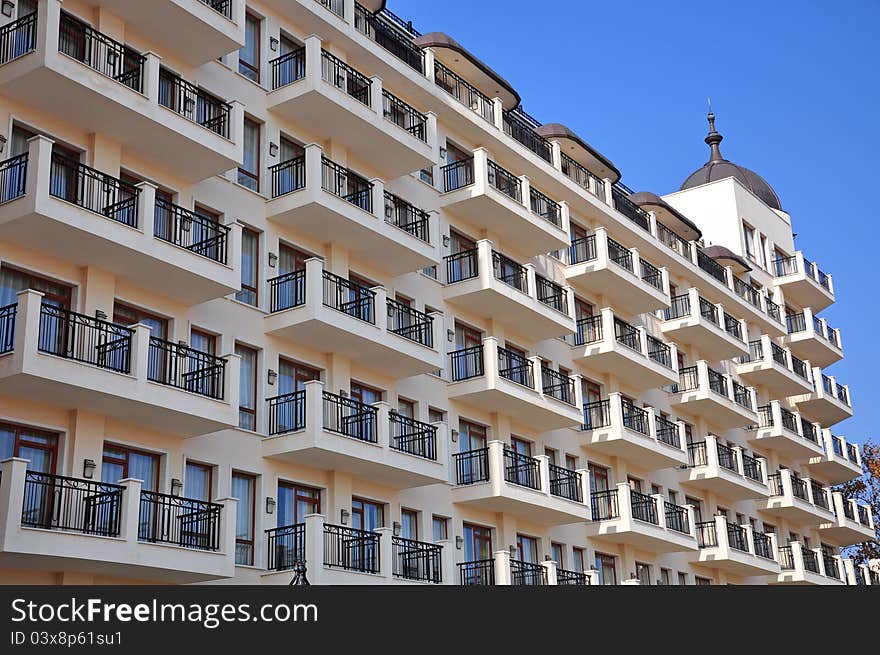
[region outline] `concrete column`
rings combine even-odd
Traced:
[[[393,575],[394,554],[392,544],[393,529],[389,527],[383,527],[373,530],[380,535],[379,558],[379,576],[391,579]]]
[[[424,51],[424,59],[425,75],[428,81],[435,84],[435,56],[433,50],[427,47]]]
[[[314,34],[311,34],[304,39],[305,55],[305,78],[311,84],[317,84],[322,78],[322,41],[320,37]]]
[[[530,190],[531,188],[528,176],[524,175],[519,177],[521,186],[521,195],[520,202],[524,207],[531,212],[531,194]]]
[[[345,21],[353,26],[355,25],[355,0],[343,0],[343,18]]]
[[[379,217],[383,220],[385,200],[384,201],[385,183],[380,179],[374,178],[370,180],[371,185],[371,192],[372,210],[370,213]]]
[[[614,207],[613,193],[612,190],[613,186],[613,182],[608,178],[603,178],[604,190],[605,191],[598,194],[600,198],[604,196],[604,199],[607,205]]]
[[[509,586],[511,583],[510,560],[510,554],[509,550],[504,549],[496,551],[494,555],[495,577],[495,585]]]
[[[381,401],[372,405],[377,408],[377,440],[379,445],[384,449],[390,446],[391,442],[389,412],[390,414],[390,406],[388,402]]]
[[[369,79],[371,83],[370,92],[370,107],[377,115],[380,120],[384,118],[383,82],[381,77],[377,76],[371,76]]]
[[[562,167],[561,147],[559,141],[553,141],[550,143],[551,149],[551,165],[557,170],[561,171]]]
[[[540,564],[545,568],[546,574],[547,585],[552,586],[557,586],[557,572],[558,562],[545,560]]]
[[[147,379],[148,368],[149,362],[149,344],[151,332],[150,326],[140,323],[133,326],[134,333],[132,338],[131,347],[131,375],[144,383]]]
[[[456,563],[454,541],[451,539],[447,539],[436,542],[441,548],[440,563],[441,584],[450,585],[457,584],[458,581],[456,573]]]
[[[138,223],[137,228],[148,237],[153,237],[155,233],[155,203],[157,186],[151,183],[145,181],[136,185],[140,192],[138,196],[137,209],[137,217]]]
[[[309,514],[304,517],[305,529],[305,557],[307,568],[307,578],[312,585],[321,584],[324,577],[323,572],[323,538],[325,516],[321,514]]]
[[[52,149],[55,141],[39,135],[28,139],[28,172],[26,186],[26,193],[35,203],[47,196],[50,188]]]
[[[18,302],[14,340],[14,356],[21,361],[23,365],[32,360],[37,354],[41,307],[44,293],[28,289],[18,292],[17,297]]]
[[[3,473],[0,477],[0,534],[5,542],[20,532],[21,510],[24,498],[24,488],[26,472],[29,460],[18,458],[9,458],[0,462],[0,469]]]
[[[143,480],[131,478],[126,478],[117,483],[126,487],[123,497],[123,501],[121,509],[120,536],[132,546],[137,545],[138,535],[141,489],[142,491]]]
[[[496,97],[492,99],[493,111],[493,119],[495,127],[503,132],[504,127],[503,122],[503,103],[501,99]]]
[[[145,59],[143,71],[143,82],[142,93],[149,99],[151,104],[158,106],[159,98],[160,73],[162,57],[153,51],[149,51],[144,54]]]

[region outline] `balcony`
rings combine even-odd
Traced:
[[[779,561],[781,570],[777,580],[777,584],[841,585],[845,583],[843,562],[839,556],[823,555],[820,549],[809,549],[799,542],[793,541],[787,545],[779,547]]]
[[[758,423],[747,427],[747,438],[752,445],[762,450],[774,450],[784,457],[796,461],[808,461],[813,458],[824,454],[823,445],[820,439],[820,434],[815,425],[804,420],[797,414],[782,407],[778,401],[772,401],[768,404],[758,407]]]
[[[14,458],[3,461],[0,482],[0,515],[4,520],[0,527],[0,567],[50,571],[73,570],[86,574],[166,584],[184,584],[231,578],[235,575],[234,559],[236,499],[228,498],[211,503],[141,490],[141,480],[127,479],[114,484],[27,471],[28,460]]]
[[[857,446],[847,442],[844,437],[836,436],[828,429],[822,429],[820,433],[824,447],[824,452],[809,459],[810,471],[820,476],[833,485],[845,482],[862,475],[863,473],[861,456]]]
[[[799,525],[808,525],[828,523],[834,521],[834,515],[830,507],[828,490],[807,478],[800,478],[793,474],[790,469],[782,469],[777,472],[768,476],[770,492],[770,497],[766,502],[765,512],[772,515],[791,521]]]
[[[620,483],[610,490],[591,492],[592,522],[587,523],[587,536],[596,540],[629,545],[641,550],[658,553],[697,551],[697,544],[694,532],[693,508],[679,506],[669,502],[660,494],[648,496],[631,489],[627,483]]]
[[[775,259],[772,264],[772,271],[775,275],[774,283],[782,289],[787,300],[791,301],[802,307],[810,307],[814,311],[820,311],[831,305],[834,301],[834,289],[832,276],[824,274],[815,263],[806,259],[801,251],[794,255]]]
[[[720,304],[713,304],[701,296],[698,289],[692,288],[685,293],[672,297],[669,307],[662,312],[661,330],[663,335],[676,342],[694,346],[699,353],[709,361],[720,361],[748,354],[749,350],[744,340],[747,330],[745,321],[735,318],[726,312]]]
[[[30,140],[28,153],[1,163],[0,169],[5,185],[3,199],[7,201],[0,205],[0,237],[5,241],[36,250],[78,266],[99,266],[124,281],[191,305],[222,297],[239,290],[240,226],[215,223],[175,205],[162,205],[155,200],[155,187],[147,183],[135,186],[52,152],[53,142],[39,135]]]
[[[679,472],[679,479],[682,484],[737,502],[752,499],[766,499],[769,493],[767,483],[767,463],[765,459],[752,457],[744,453],[739,446],[730,447],[719,442],[717,437],[710,434],[704,440],[693,442],[687,445],[688,457],[688,467]]]
[[[333,243],[349,251],[352,257],[393,277],[438,264],[438,260],[432,240],[437,238],[437,218],[386,192],[380,180],[367,180],[355,172],[325,157],[320,146],[311,144],[306,146],[304,156],[273,166],[270,170],[272,200],[267,203],[267,219],[322,243]]]
[[[766,334],[759,339],[749,342],[749,354],[740,357],[737,372],[741,378],[753,385],[766,387],[776,397],[786,397],[811,392],[813,388],[808,364],[793,356],[790,351],[775,343]]]
[[[823,540],[827,539],[840,546],[847,546],[872,541],[876,538],[876,534],[871,510],[869,506],[862,505],[854,500],[845,498],[841,492],[831,492],[832,505],[835,518],[830,522],[821,524],[818,529]]]
[[[481,316],[500,322],[531,341],[539,341],[575,332],[574,309],[570,290],[537,274],[533,265],[522,265],[493,249],[493,244],[486,240],[479,240],[475,249],[465,251],[445,257],[446,284],[443,297],[449,302]]]
[[[589,495],[587,471],[573,471],[550,464],[547,456],[531,457],[515,452],[499,441],[490,441],[487,448],[455,453],[452,458],[455,469],[455,486],[451,491],[452,502],[492,512],[510,513],[529,521],[543,525],[560,525],[572,523],[582,523],[588,519],[588,508],[583,499]]]
[[[0,55],[0,93],[37,111],[73,124],[86,133],[95,132],[123,145],[124,150],[153,162],[185,183],[194,183],[235,168],[242,159],[242,141],[243,107],[238,103],[230,104],[185,81],[161,71],[160,58],[151,53],[143,55],[99,32],[62,10],[60,0],[40,0],[37,11],[4,28],[5,37],[16,46]]]
[[[616,392],[612,392],[607,399],[587,404],[583,408],[583,428],[581,442],[583,446],[609,456],[620,457],[627,460],[640,462],[640,466],[651,469],[658,469],[687,465],[687,454],[682,437],[682,427],[655,414],[653,408],[639,408]]]
[[[198,66],[244,47],[245,2],[241,0],[163,0],[147,3],[118,0],[95,0],[94,5],[108,10],[116,16],[124,20],[127,28],[131,28],[146,37],[158,46],[158,50],[172,52],[188,66]]]
[[[236,355],[218,357],[151,337],[149,326],[141,324],[125,327],[42,303],[43,293],[27,290],[19,293],[17,304],[6,309],[7,322],[4,331],[10,349],[0,356],[0,392],[68,409],[86,410],[185,438],[238,426],[239,368]]]
[[[440,206],[480,231],[503,235],[507,243],[516,244],[525,256],[538,255],[569,247],[568,216],[563,210],[533,194],[527,178],[514,175],[492,160],[485,149],[477,148],[472,158],[449,164],[441,168],[441,187]]]
[[[678,383],[672,386],[671,391],[670,404],[677,409],[695,416],[704,417],[710,425],[722,431],[754,424],[757,419],[755,394],[754,389],[744,387],[729,376],[721,373],[709,367],[707,362],[700,360],[695,365],[680,370]]]
[[[270,61],[272,91],[267,95],[268,109],[280,118],[295,122],[317,139],[345,142],[351,157],[369,164],[382,177],[394,179],[432,165],[435,161],[436,119],[415,109],[383,87],[381,78],[366,76],[347,63],[323,49],[320,37],[312,35],[305,38],[305,46]]]
[[[810,308],[805,308],[802,312],[788,315],[787,320],[788,335],[785,339],[785,343],[795,352],[804,359],[808,360],[814,365],[824,368],[842,359],[843,355],[841,343],[840,331],[828,325],[826,320],[815,315]]]
[[[565,274],[570,283],[593,294],[612,299],[616,308],[625,313],[633,315],[645,313],[667,306],[669,302],[669,280],[665,269],[656,267],[640,256],[638,250],[627,248],[607,235],[605,228],[596,228],[595,233],[574,241],[569,247],[569,261]]]
[[[815,387],[811,392],[793,399],[799,411],[825,426],[831,426],[853,416],[853,411],[850,398],[849,387],[838,383],[835,377],[826,375],[817,367],[812,370],[813,378],[816,382]]]
[[[575,427],[581,423],[581,413],[579,409],[581,394],[579,379],[566,376],[543,366],[540,357],[524,357],[514,352],[498,346],[496,337],[485,337],[482,345],[449,353],[448,384],[447,391],[449,399],[492,412],[503,413],[516,423],[521,423],[538,432]]]
[[[576,333],[571,339],[573,360],[587,368],[614,376],[623,384],[639,391],[663,387],[678,382],[677,359],[677,349],[675,345],[665,343],[647,333],[644,327],[634,326],[617,317],[612,309],[604,308],[595,316],[578,320]]]
[[[369,289],[355,284],[324,269],[321,259],[306,260],[304,269],[269,280],[270,313],[265,317],[265,333],[292,341],[320,352],[341,354],[399,379],[443,369],[443,358],[434,345],[441,342],[433,317],[388,298],[385,290],[380,287]]]
[[[262,456],[326,470],[344,471],[362,479],[398,489],[448,482],[446,433],[441,424],[427,424],[400,415],[390,410],[386,403],[368,405],[325,391],[322,382],[305,382],[304,389],[285,395],[267,399],[268,435],[262,442]]]
[[[755,532],[751,525],[739,525],[728,522],[725,516],[715,516],[712,520],[696,524],[696,534],[700,550],[691,557],[691,563],[718,569],[739,576],[748,576],[779,575],[780,566],[777,560],[776,535]]]

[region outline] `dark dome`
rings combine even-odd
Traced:
[[[710,130],[705,142],[711,147],[710,160],[686,179],[679,189],[684,190],[730,177],[734,177],[759,198],[773,209],[781,210],[781,203],[775,191],[765,179],[753,171],[723,158],[720,152],[720,143],[723,139],[722,135],[715,130],[714,120],[715,116],[711,112],[708,117]]]

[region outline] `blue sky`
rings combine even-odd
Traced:
[[[880,360],[876,329],[880,322],[879,266],[872,275],[867,264],[878,259],[876,195],[880,154],[880,98],[875,28],[880,22],[880,1],[866,0],[834,3],[805,1],[657,2],[558,0],[551,2],[484,0],[389,0],[388,7],[423,32],[446,32],[504,76],[522,94],[524,108],[543,122],[563,122],[612,159],[631,188],[666,193],[676,190],[687,175],[706,161],[706,97],[711,96],[725,157],[758,172],[772,184],[792,217],[797,246],[834,277],[837,303],[821,314],[842,330],[845,359],[828,370],[851,388],[856,416],[834,427],[834,433],[859,442],[874,435],[873,426],[880,424],[880,395],[876,393]]]

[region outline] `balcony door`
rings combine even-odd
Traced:
[[[73,287],[52,281],[37,275],[0,265],[0,306],[4,307],[17,303],[17,295],[20,291],[31,289],[43,293],[42,304],[60,308],[65,310],[70,309],[72,297]]]
[[[321,379],[321,371],[286,359],[280,359],[278,375],[279,395],[284,395],[304,390],[306,382],[313,381]]]
[[[303,523],[307,515],[321,513],[321,497],[320,490],[306,486],[292,483],[279,482],[278,489],[277,516],[277,527],[284,527]]]
[[[27,470],[42,473],[50,474],[54,472],[58,446],[58,434],[21,426],[0,423],[0,461],[14,457],[28,460]]]
[[[167,341],[169,332],[169,320],[123,303],[115,302],[113,309],[113,324],[129,327],[139,323],[149,326],[151,338]],[[167,381],[175,373],[178,363],[175,354],[163,345],[163,346],[149,348],[148,363],[148,379],[159,381]]]
[[[472,278],[478,276],[478,266],[476,254],[476,242],[472,239],[457,231],[450,229],[450,257],[447,261],[447,282],[452,283]],[[467,256],[463,253],[472,253]]]
[[[617,584],[616,557],[600,553],[596,553],[595,558],[595,563],[599,579],[599,584],[608,586]]]
[[[483,358],[481,348],[483,340],[482,332],[457,322],[455,326],[455,353],[451,357],[451,381],[465,380],[483,374]]]
[[[123,446],[105,443],[103,449],[101,473],[101,480],[106,483],[116,484],[121,480],[129,478],[142,480],[142,490],[146,492],[157,492],[159,485],[160,456],[156,454],[137,450]],[[160,519],[157,510],[158,504],[153,502],[141,502],[138,531],[139,538],[155,539],[160,528]]]
[[[518,533],[516,539],[517,559],[523,562],[534,564],[539,564],[539,549],[538,540],[534,537],[523,535]]]
[[[463,525],[464,547],[464,562],[470,562],[484,560],[488,560],[492,558],[492,542],[491,529],[486,527],[466,523]]]

